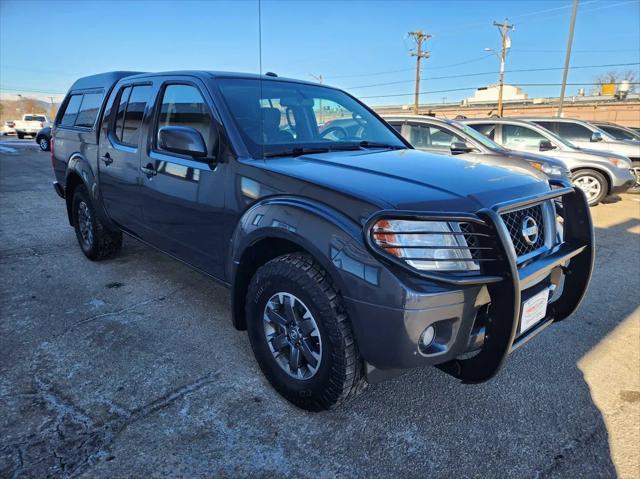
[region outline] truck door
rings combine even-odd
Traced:
[[[161,86],[153,118],[148,129],[147,149],[142,154],[142,186],[144,193],[143,212],[150,243],[200,269],[219,278],[223,278],[223,258],[226,248],[223,239],[228,228],[225,224],[233,220],[224,213],[225,174],[228,163],[217,162],[220,125],[210,106],[212,100],[203,85],[196,81],[166,80]],[[200,133],[206,144],[207,157],[195,159],[191,156],[165,150],[158,143],[158,130],[168,126],[190,127]]]
[[[105,115],[102,128],[98,162],[101,195],[108,215],[123,228],[142,237],[144,231],[140,198],[141,190],[140,153],[141,141],[140,137],[141,125],[152,89],[152,84],[131,84],[122,86],[111,95],[115,95],[110,109]]]

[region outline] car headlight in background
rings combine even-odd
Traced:
[[[371,237],[374,244],[387,253],[397,258],[416,270],[425,271],[479,271],[478,262],[473,259],[459,223],[454,222],[390,219],[380,219],[373,226],[371,230]]]
[[[623,169],[630,169],[631,165],[630,161],[624,159],[608,157],[608,161],[618,168]]]
[[[550,165],[546,163],[540,162],[530,162],[531,166],[543,172],[549,176],[562,176],[568,174],[562,167],[555,165]]]

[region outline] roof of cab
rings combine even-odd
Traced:
[[[112,72],[107,72],[89,76],[78,79],[70,88],[71,91],[92,89],[97,88],[109,88],[122,78],[140,74],[143,72],[127,71],[114,71]]]
[[[116,71],[102,73],[81,78],[76,81],[71,87],[70,91],[84,90],[96,88],[104,88],[108,89],[121,80],[125,78],[143,78],[153,76],[176,76],[180,75],[197,77],[202,79],[211,78],[257,79],[261,79],[267,81],[284,81],[300,83],[312,85],[320,85],[316,83],[303,80],[278,77],[277,76],[246,73],[213,71],[196,70],[194,71],[178,71],[156,72]]]

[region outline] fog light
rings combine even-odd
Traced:
[[[421,343],[423,348],[428,348],[431,344],[432,343],[435,336],[435,330],[433,326],[430,326],[424,330],[421,336]]]

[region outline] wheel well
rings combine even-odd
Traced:
[[[305,249],[298,244],[285,239],[271,237],[262,239],[254,243],[245,250],[242,256],[234,279],[232,299],[232,318],[234,327],[239,330],[246,330],[245,305],[245,301],[248,287],[252,277],[259,268],[270,260],[288,253],[297,252],[302,252],[309,253]]]
[[[83,184],[81,177],[76,173],[74,172],[69,174],[66,180],[65,191],[65,198],[67,209],[69,223],[72,227],[74,225],[73,221],[72,208],[73,197],[75,189],[78,185]]]
[[[606,183],[607,181],[607,195],[611,194],[612,184],[612,180],[609,174],[604,170],[598,169],[600,168],[588,167],[580,167],[573,170],[572,169],[572,174],[579,173],[577,172],[589,170],[594,171],[599,173],[604,176]]]

